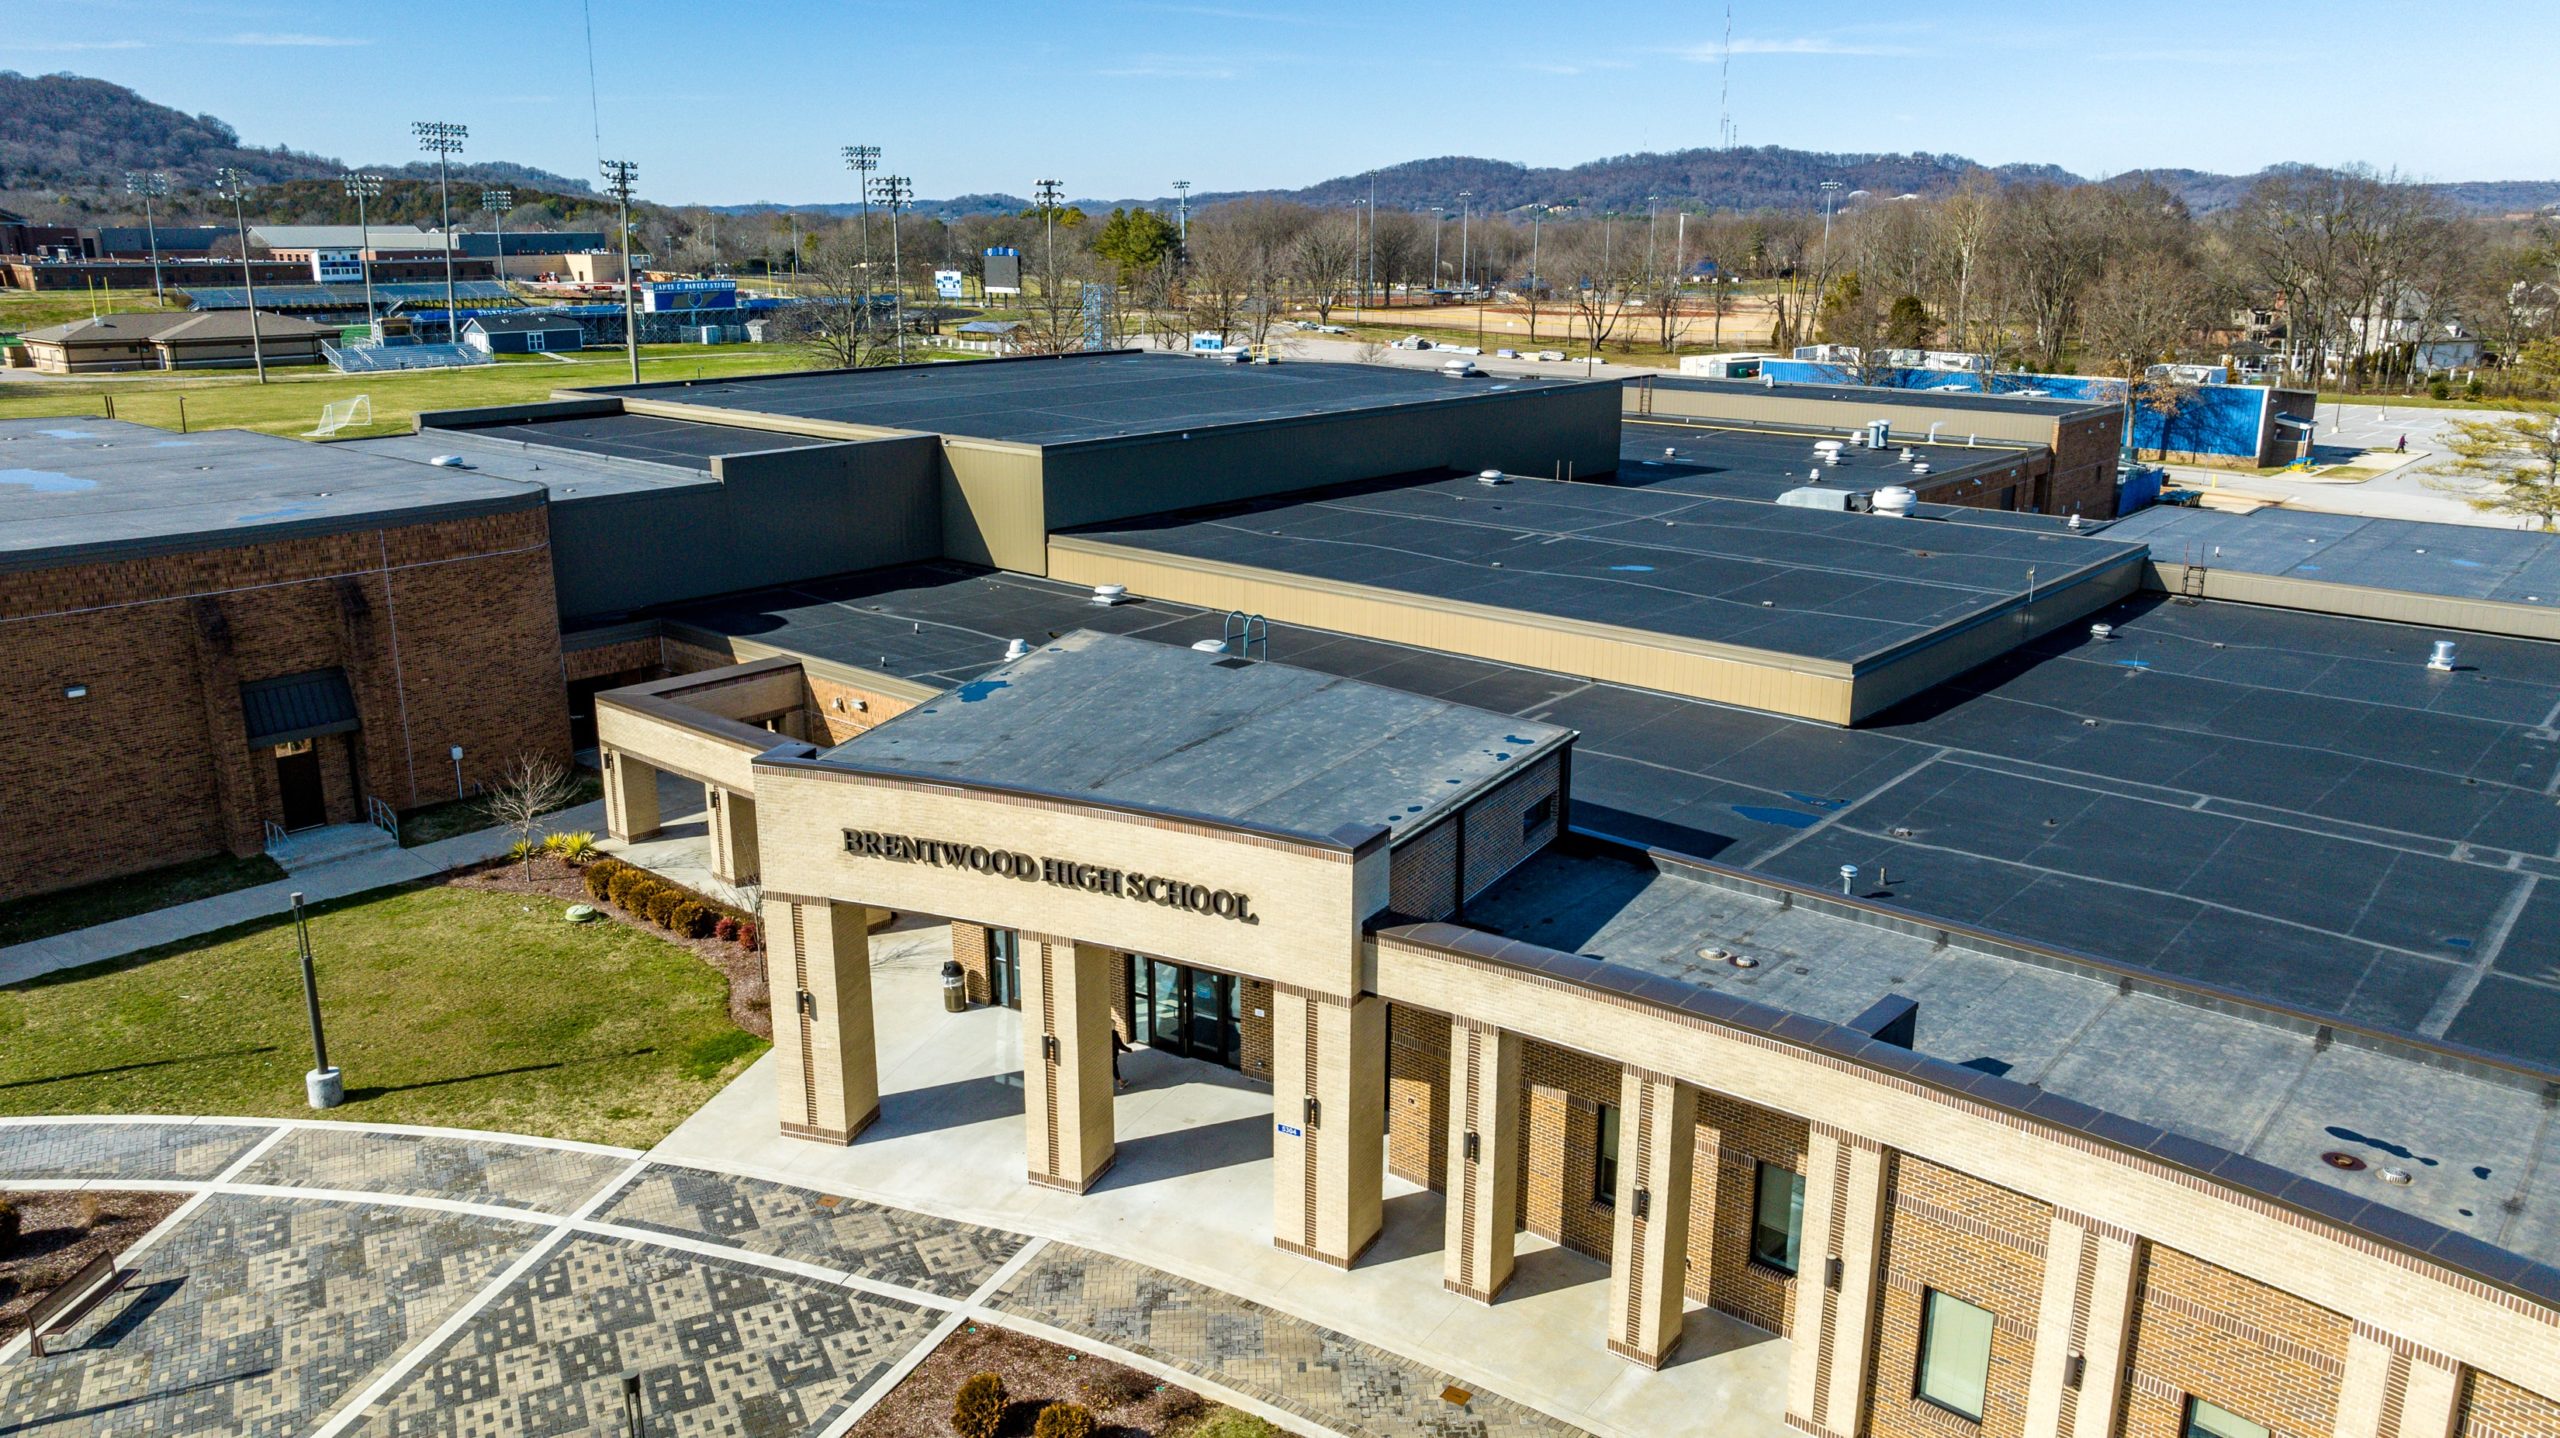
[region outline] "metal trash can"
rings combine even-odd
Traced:
[[[946,1011],[954,1013],[963,1012],[967,1006],[966,983],[963,968],[957,960],[946,960],[942,967],[942,990]]]

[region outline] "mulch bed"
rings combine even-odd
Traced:
[[[1001,1434],[1008,1438],[1031,1434],[1040,1408],[1059,1400],[1082,1403],[1096,1415],[1095,1438],[1177,1438],[1220,1409],[1218,1405],[1190,1390],[1166,1384],[1143,1372],[1022,1334],[983,1324],[967,1324],[956,1330],[852,1428],[847,1438],[950,1438],[953,1396],[963,1382],[975,1373],[994,1372],[1003,1378],[1009,1403]]]
[[[0,1200],[18,1209],[21,1234],[15,1244],[0,1248],[0,1342],[22,1330],[26,1315],[41,1298],[103,1252],[122,1252],[186,1200],[184,1193],[92,1191],[0,1192]]]
[[[586,904],[613,919],[693,952],[728,979],[729,1013],[737,1027],[762,1039],[773,1037],[765,954],[714,938],[696,940],[659,926],[612,903],[591,898],[584,885],[581,869],[551,855],[542,853],[532,860],[530,880],[521,861],[501,859],[447,873],[442,882],[458,886],[519,895],[531,895],[564,909],[571,904]]]

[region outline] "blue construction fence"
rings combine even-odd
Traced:
[[[2206,384],[2192,387],[2175,413],[2167,415],[2137,403],[2132,410],[2132,443],[2140,450],[2253,460],[2264,452],[2267,427],[2273,421],[2270,389],[2262,386]],[[1774,358],[1761,362],[1762,375],[1785,384],[1863,385],[1910,390],[2002,394],[2123,405],[2126,397],[2124,381],[2098,377],[2007,372],[1991,373],[1895,367],[1869,376],[1850,366]]]

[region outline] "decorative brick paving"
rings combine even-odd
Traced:
[[[630,1164],[628,1157],[497,1140],[323,1128],[295,1128],[233,1179],[237,1183],[381,1192],[530,1209],[567,1216]]]
[[[1248,1301],[1138,1264],[1060,1243],[1042,1250],[996,1294],[989,1305],[1112,1344],[1233,1388],[1346,1434],[1443,1438],[1514,1438],[1518,1435],[1576,1434],[1581,1431],[1496,1395],[1469,1394],[1466,1403],[1447,1402],[1443,1392],[1470,1386],[1428,1367]]]
[[[132,1278],[69,1334],[52,1340],[53,1356],[0,1367],[0,1432],[58,1438],[150,1438],[154,1435],[217,1435],[270,1438],[308,1433],[335,1406],[480,1290],[539,1236],[538,1228],[467,1215],[315,1200],[214,1196],[138,1257]]]
[[[194,1181],[212,1180],[273,1130],[266,1127],[234,1124],[70,1122],[0,1125],[0,1179],[76,1179]]]
[[[1026,1242],[1022,1236],[751,1178],[654,1164],[596,1215],[596,1220],[672,1233],[820,1266],[951,1298],[967,1298]]]
[[[489,1304],[370,1414],[360,1431],[367,1438],[542,1438],[570,1434],[622,1435],[625,1373],[641,1374],[645,1432],[737,1438],[784,1438],[820,1428],[929,1331],[937,1314],[752,1266],[585,1234],[569,1240]]]

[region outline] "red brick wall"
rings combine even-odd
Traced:
[[[1562,805],[1553,803],[1537,826],[1524,829],[1524,821],[1539,804],[1556,796],[1559,782],[1559,756],[1551,754],[1470,804],[1461,816],[1466,826],[1464,890],[1471,899],[1555,838]]]
[[[1524,1147],[1519,1201],[1521,1226],[1579,1252],[1606,1259],[1614,1243],[1614,1208],[1593,1199],[1598,1149],[1598,1106],[1619,1103],[1622,1071],[1620,1065],[1524,1038],[1522,1046]]]
[[[2113,517],[2115,508],[2114,473],[2122,436],[2121,417],[2111,411],[2105,415],[2058,424],[2053,473],[2044,512],[2066,516],[2076,510],[2091,519]]]
[[[2124,1438],[2180,1438],[2185,1396],[2201,1397],[2285,1435],[2326,1435],[2334,1429],[2336,1402],[2353,1325],[2345,1318],[2172,1249],[2153,1245],[2142,1283],[2131,1349],[2132,1380],[2126,1408]]]
[[[2542,1435],[2560,1434],[2560,1401],[2541,1397],[2504,1380],[2474,1371],[2466,1379],[2459,1433],[2465,1438],[2538,1438]]]
[[[1692,1185],[1690,1268],[1685,1288],[1689,1296],[1757,1327],[1783,1334],[1790,1330],[1795,1279],[1750,1260],[1758,1162],[1767,1162],[1800,1175],[1807,1171],[1808,1126],[1805,1121],[1711,1093],[1700,1093]]]
[[[452,796],[451,744],[463,745],[465,783],[487,783],[520,753],[568,759],[566,707],[544,511],[538,507],[473,518],[0,575],[0,769],[13,783],[0,802],[0,898],[135,872],[219,851],[256,852],[273,808],[271,757],[249,751],[240,718],[239,683],[332,666],[346,668],[363,726],[354,739],[364,790],[400,808]],[[63,697],[71,683],[89,686],[84,699]]]
[[[2051,1206],[1905,1154],[1894,1159],[1885,1222],[1882,1287],[1870,1399],[1870,1431],[1879,1438],[1915,1438],[1976,1430],[1916,1396],[1924,1291],[1937,1290],[1993,1313],[1996,1325],[1991,1346],[1990,1382],[1979,1432],[1986,1438],[2019,1438],[2025,1431],[2025,1403],[2041,1294],[2045,1245],[2052,1214]]]
[[[564,653],[564,678],[571,682],[636,672],[657,672],[663,669],[661,641],[655,637],[570,649]]]

